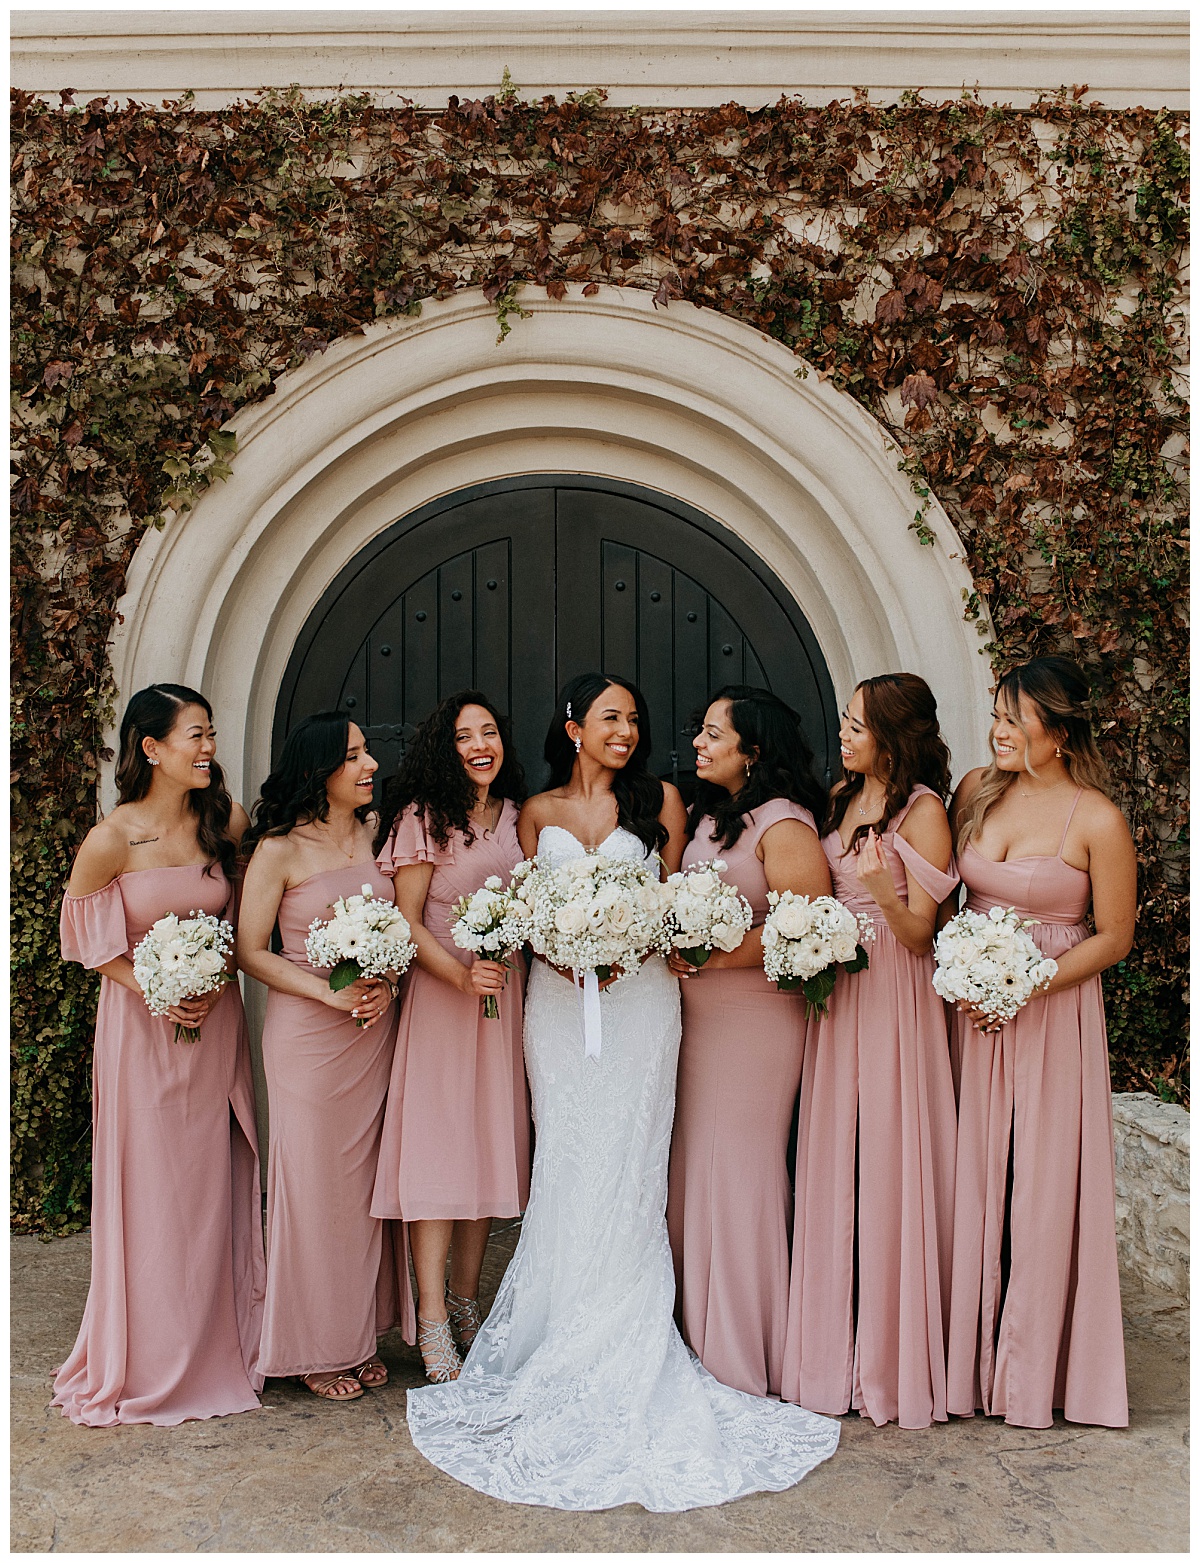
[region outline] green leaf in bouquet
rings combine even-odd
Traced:
[[[361,976],[361,969],[357,961],[350,959],[346,959],[339,962],[332,968],[329,978],[329,988],[336,992],[348,987]]]
[[[808,1015],[826,1013],[828,999],[834,990],[838,968],[835,964],[825,969],[803,983],[802,987]]]
[[[854,974],[869,967],[869,954],[862,943],[857,945],[855,957],[850,961],[842,963],[842,969],[849,974]]]
[[[699,946],[679,950],[679,954],[690,964],[695,967],[702,967],[710,957],[712,950],[705,946]]]

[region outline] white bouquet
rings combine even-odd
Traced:
[[[825,1013],[839,968],[851,974],[866,968],[870,962],[865,945],[875,939],[874,923],[868,914],[855,913],[831,896],[809,897],[788,891],[767,893],[771,909],[762,928],[764,971],[783,991],[801,990],[808,1014]]]
[[[364,883],[361,894],[340,898],[332,906],[333,917],[325,922],[318,918],[311,923],[306,943],[306,955],[313,968],[330,968],[329,987],[338,992],[360,978],[378,977],[389,972],[404,973],[415,954],[409,923],[392,902],[374,896],[371,886]]]
[[[965,909],[956,914],[939,933],[934,947],[935,971],[932,984],[939,995],[952,1003],[963,1002],[994,1020],[1008,1022],[1036,991],[1056,974],[1057,962],[1042,954],[1027,931],[1033,922],[1021,919],[1014,909],[994,906],[986,914]]]
[[[523,861],[513,873],[517,896],[531,908],[528,938],[534,950],[555,966],[571,970],[580,989],[586,1056],[599,1057],[601,1024],[598,983],[610,979],[618,966],[626,973],[635,971],[649,953],[666,954],[670,948],[664,921],[671,894],[655,875],[656,858],[648,865],[591,853],[555,867],[538,859]]]
[[[513,953],[523,945],[529,936],[533,913],[529,904],[519,896],[515,885],[504,886],[499,876],[489,876],[481,887],[471,895],[461,897],[454,907],[451,935],[455,945],[483,958],[509,966]],[[486,1019],[499,1019],[499,1011],[496,996],[488,993],[483,1000],[483,1014]]]
[[[172,912],[156,921],[134,950],[133,971],[151,1015],[161,1016],[181,1001],[208,993],[234,977],[225,970],[235,935],[230,924],[214,915],[194,911],[185,919]],[[200,1036],[199,1029],[175,1023],[174,1040],[196,1043]]]
[[[717,859],[669,876],[666,884],[671,897],[666,917],[666,926],[669,942],[693,966],[703,966],[714,948],[729,952],[737,948],[753,922],[752,908],[746,898],[719,877],[727,864]]]

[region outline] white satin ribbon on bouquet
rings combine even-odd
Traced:
[[[602,1027],[599,981],[594,968],[584,972],[581,985],[579,969],[573,969],[572,973],[579,999],[584,1038],[585,1057],[596,1058],[601,1057]]]

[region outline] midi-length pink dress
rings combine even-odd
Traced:
[[[1048,1428],[1056,1407],[1071,1421],[1113,1427],[1129,1425],[1115,1227],[1114,1155],[1109,1064],[1101,984],[1098,974],[1075,987],[1030,1001],[1001,1031],[981,1035],[962,1014],[952,1014],[961,1067],[947,1402],[953,1414],[972,1415],[977,1408],[1019,1427]],[[1057,855],[990,861],[969,842],[958,858],[971,909],[1014,906],[1023,917],[1038,919],[1029,932],[1042,952],[1057,958],[1090,935],[1083,920],[1092,895],[1089,875],[1061,858],[1077,795]]]
[[[870,969],[838,977],[826,1014],[809,1024],[800,1094],[794,1240],[782,1397],[833,1416],[855,1408],[881,1426],[892,1420],[909,1429],[946,1419],[946,1347],[953,1212],[956,1123],[945,1008],[932,987],[933,955],[915,955],[896,939],[878,906],[856,879],[856,852],[842,856],[840,837],[833,831],[822,840],[832,869],[834,895],[853,910],[871,914],[877,935],[868,948]],[[899,896],[907,898],[906,872],[939,902],[952,893],[958,874],[940,872],[897,833],[917,798],[931,790],[918,785],[880,838]]]
[[[395,1004],[373,1027],[358,1028],[352,1015],[310,998],[270,991],[261,1043],[269,1104],[269,1153],[267,1191],[267,1286],[261,1369],[272,1377],[341,1370],[361,1364],[375,1353],[377,1337],[400,1322],[410,1339],[415,1321],[403,1228],[372,1216],[370,1206],[396,1031]],[[370,884],[374,895],[391,900],[392,886],[371,863],[358,863],[316,874],[284,892],[277,917],[284,958],[327,978],[328,970],[309,967],[304,946],[313,919],[329,919],[333,902]]]
[[[524,969],[512,972],[498,1002],[499,1018],[485,1019],[480,997],[464,993],[413,963],[404,994],[372,1206],[374,1214],[408,1221],[519,1216],[528,1201],[530,1173],[530,1106],[522,1050]],[[494,832],[477,831],[469,845],[462,831],[453,831],[445,847],[438,846],[414,807],[405,811],[379,856],[380,872],[392,876],[399,867],[422,863],[434,865],[422,918],[442,948],[465,966],[473,957],[452,942],[453,905],[495,875],[506,883],[523,855],[516,835],[517,806],[506,799]]]
[[[140,995],[106,977],[101,980],[93,1058],[92,1274],[83,1320],[73,1351],[56,1375],[53,1403],[74,1422],[91,1427],[143,1422],[163,1426],[255,1409],[263,1380],[259,1357],[264,1281],[255,1109],[250,1054],[240,992],[229,983],[207,1016],[197,1043],[174,1042],[174,1022],[152,1016]],[[220,868],[190,865],[130,871],[89,896],[65,896],[60,920],[62,957],[93,969],[132,952],[159,917],[204,912],[232,919],[232,889]]]
[[[801,996],[781,991],[758,967],[708,971],[681,983],[682,1035],[668,1186],[667,1221],[676,1274],[676,1311],[684,1338],[714,1378],[747,1394],[778,1395],[781,1386],[788,1303],[790,1232],[793,1204],[786,1163],[788,1137],[800,1079],[806,1027]],[[721,876],[751,902],[755,928],[766,918],[768,883],[756,851],[764,832],[783,819],[796,819],[817,833],[810,811],[786,799],[773,799],[748,814],[744,831],[732,848],[714,842],[710,817],[703,820],[683,856],[684,869],[717,858],[727,863]]]

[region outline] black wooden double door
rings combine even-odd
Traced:
[[[693,773],[692,719],[714,689],[731,681],[769,687],[799,711],[821,767],[827,766],[836,732],[834,697],[825,663],[801,610],[756,556],[713,520],[650,490],[589,478],[547,475],[497,482],[446,497],[397,522],[344,568],[316,607],[295,647],[277,704],[274,737],[276,755],[289,729],[313,711],[343,708],[366,732],[386,778],[397,766],[406,735],[445,695],[478,687],[511,715],[516,745],[534,787],[543,781],[542,745],[558,687],[579,672],[594,669],[630,677],[645,691],[652,720],[651,769],[687,787]]]

